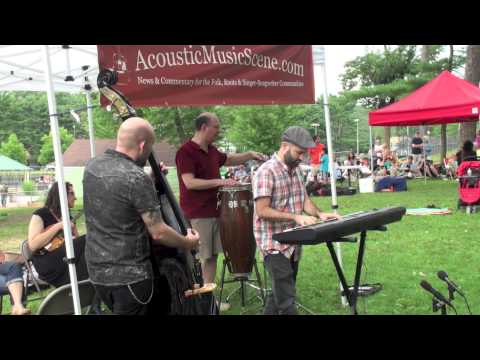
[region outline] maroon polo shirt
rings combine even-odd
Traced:
[[[219,217],[219,209],[217,209],[217,198],[218,188],[214,188],[203,190],[188,190],[185,185],[182,178],[182,174],[188,173],[192,173],[195,178],[204,179],[220,179],[220,167],[223,166],[227,158],[226,154],[221,152],[213,145],[208,145],[208,153],[201,149],[200,146],[191,140],[182,145],[176,154],[176,162],[180,193],[180,205],[188,219],[200,218]]]

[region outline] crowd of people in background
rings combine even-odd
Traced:
[[[353,150],[341,157],[338,153],[333,154],[334,178],[341,183],[348,177],[359,178],[369,177],[373,175],[375,180],[385,177],[403,177],[409,179],[425,177],[451,179],[456,177],[456,170],[462,161],[477,160],[477,150],[480,150],[480,129],[474,141],[467,140],[456,154],[448,155],[441,164],[435,164],[432,158],[433,150],[433,145],[427,136],[422,137],[419,130],[411,140],[409,155],[400,157],[397,152],[390,149],[377,136],[370,151],[365,154],[356,154]],[[322,185],[330,184],[331,175],[329,169],[329,156],[326,146],[321,141],[317,134],[314,138],[316,146],[308,150],[303,159],[301,167],[304,181],[308,185],[314,183]],[[228,168],[223,178],[232,179],[244,183],[251,183],[255,171],[261,164],[254,162],[247,162],[246,164]]]

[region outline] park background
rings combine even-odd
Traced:
[[[405,216],[402,222],[390,225],[387,233],[372,233],[367,241],[365,276],[361,282],[380,282],[385,286],[381,292],[361,300],[367,305],[362,312],[372,314],[431,314],[431,299],[418,285],[422,279],[428,279],[436,288],[442,285],[435,278],[436,271],[445,270],[466,290],[473,311],[480,312],[477,301],[480,289],[477,285],[478,261],[477,236],[479,228],[476,214],[468,215],[456,210],[458,198],[458,183],[453,181],[430,180],[426,182],[413,180],[408,183],[408,192],[363,194],[339,198],[340,212],[345,213],[387,206],[424,207],[432,204],[453,209],[453,215],[418,217]],[[329,98],[333,146],[337,154],[358,150],[366,154],[369,144],[368,112],[388,105],[402,98],[427,82],[444,70],[448,70],[477,84],[480,79],[480,46],[456,47],[452,45],[409,45],[393,46],[385,45],[382,50],[375,50],[346,63],[340,79],[343,90]],[[270,154],[277,149],[281,133],[288,125],[302,125],[325,141],[325,132],[323,99],[319,97],[314,105],[229,106],[145,108],[138,111],[154,125],[157,137],[177,147],[193,134],[193,119],[202,111],[216,112],[221,120],[222,130],[218,145],[226,151],[254,150]],[[50,134],[46,93],[32,92],[0,92],[0,153],[40,171],[53,161],[52,140]],[[349,312],[339,305],[338,281],[325,246],[317,246],[306,249],[299,276],[298,291],[301,302],[321,314],[341,314]],[[457,151],[465,139],[473,140],[476,123],[418,128],[424,135],[429,136],[434,147],[434,162],[440,162],[443,156]],[[74,139],[88,138],[86,112],[79,113],[81,120],[78,124],[68,113],[70,109],[84,107],[84,95],[58,93],[56,97],[58,112],[67,114],[60,117],[62,150],[65,151]],[[0,210],[0,249],[17,250],[20,242],[25,239],[28,222],[33,208]],[[121,121],[102,108],[94,108],[95,139],[113,139]],[[374,136],[379,136],[388,147],[400,143],[400,155],[416,129],[402,128],[373,128]],[[357,245],[344,245],[344,263],[348,278],[352,279]],[[66,179],[72,181],[79,196],[77,208],[81,208],[81,170],[66,174]],[[37,191],[35,181],[28,185],[20,177],[15,185],[18,191]],[[315,198],[322,209],[330,209],[330,198]],[[177,185],[175,169],[170,169],[169,182],[177,192]],[[229,313],[240,313],[240,306],[233,306]],[[0,176],[3,182],[10,174],[2,170]],[[98,104],[98,94],[93,94],[93,102]],[[391,143],[393,136],[400,141]],[[255,313],[255,303],[250,310]]]

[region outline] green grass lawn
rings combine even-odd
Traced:
[[[479,226],[479,214],[468,215],[456,210],[458,195],[458,183],[452,181],[430,180],[425,184],[423,180],[410,180],[408,184],[408,191],[396,193],[372,193],[338,197],[339,210],[340,214],[391,206],[403,206],[408,208],[425,207],[430,204],[453,209],[453,215],[404,216],[402,221],[389,225],[387,232],[368,232],[361,283],[381,283],[384,289],[374,295],[359,299],[358,308],[360,314],[385,314],[389,315],[404,314],[431,314],[431,297],[419,286],[420,280],[426,280],[447,296],[446,286],[435,276],[438,270],[445,270],[453,280],[464,289],[474,314],[480,314],[480,286],[478,280],[478,272],[480,263]],[[350,310],[341,305],[337,276],[326,245],[320,244],[313,246],[305,246],[297,283],[297,295],[301,303],[318,314],[349,314]],[[32,209],[0,210],[0,248],[6,250],[17,250],[19,244],[25,237],[28,222]],[[254,298],[255,290],[247,287],[248,304],[244,309],[240,305],[240,296],[234,295],[231,299],[232,308],[224,314],[257,314],[261,312],[261,303]],[[342,244],[342,258],[347,281],[353,283],[358,244]],[[315,197],[314,201],[325,211],[330,211],[330,197]],[[178,196],[178,188],[175,171],[170,170],[168,177],[173,190]],[[456,297],[454,302],[460,314],[466,314],[467,310],[461,298]],[[239,285],[234,283],[225,285],[224,296],[232,292]],[[216,284],[220,284],[221,263],[223,259],[219,258]],[[80,232],[84,231],[84,219],[80,218]],[[10,308],[4,299],[4,314]],[[260,271],[263,276],[263,265],[258,258]],[[28,305],[35,310],[38,305]]]
[[[363,194],[338,197],[339,211],[343,214],[364,210],[392,206],[403,206],[408,208],[425,207],[430,204],[453,209],[453,215],[415,216],[404,216],[403,221],[388,225],[388,232],[368,232],[361,283],[383,283],[383,290],[369,297],[360,298],[358,305],[359,313],[376,314],[431,314],[431,297],[419,286],[420,280],[427,280],[436,288],[446,295],[446,286],[436,276],[437,271],[444,270],[464,289],[469,300],[472,312],[480,314],[480,287],[477,280],[480,261],[478,238],[479,226],[479,214],[468,215],[456,210],[458,187],[457,183],[452,181],[430,180],[426,184],[421,180],[408,181],[408,192]],[[340,301],[337,276],[327,248],[323,243],[315,246],[305,246],[298,277],[297,290],[299,301],[305,306],[319,314],[348,314],[350,310],[344,308]],[[342,255],[345,274],[349,283],[353,284],[358,244],[342,244]],[[313,199],[322,209],[330,211],[331,203],[329,197],[317,197]],[[454,301],[459,313],[468,313],[461,298]],[[235,301],[233,308],[227,313],[239,313],[241,309],[239,301]],[[253,304],[244,310],[258,312]]]

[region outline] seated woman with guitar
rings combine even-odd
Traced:
[[[66,284],[70,282],[68,267],[67,263],[63,260],[66,256],[66,251],[63,234],[63,223],[61,217],[61,209],[58,184],[56,181],[49,190],[44,207],[38,209],[34,212],[30,221],[28,232],[28,246],[34,255],[32,261],[39,275],[40,279],[56,287]],[[89,278],[85,260],[84,254],[85,242],[85,236],[79,236],[75,223],[75,219],[71,217],[71,220],[74,252],[76,261],[75,264],[78,281]],[[67,197],[69,209],[73,208],[76,199],[72,184],[66,182]]]

